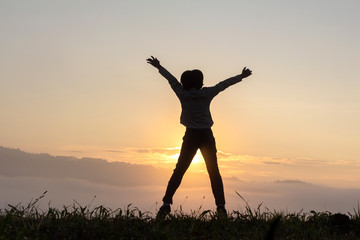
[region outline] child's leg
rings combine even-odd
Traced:
[[[208,173],[210,178],[212,190],[215,200],[217,206],[224,206],[225,204],[224,190],[223,185],[222,178],[219,171],[217,160],[216,151],[217,153],[216,147],[215,140],[211,132],[206,137],[200,149],[205,161]]]
[[[173,202],[172,198],[180,184],[182,180],[183,176],[188,168],[192,160],[196,153],[198,148],[191,137],[192,136],[187,136],[187,132],[183,139],[183,143],[181,149],[181,150],[176,167],[168,183],[168,184],[165,195],[163,199],[163,202],[172,204]]]

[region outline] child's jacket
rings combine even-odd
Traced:
[[[213,98],[220,92],[224,90],[228,87],[241,81],[243,76],[239,75],[235,76],[220,82],[212,87],[204,87],[200,89],[193,88],[189,90],[184,90],[182,86],[178,80],[170,73],[164,68],[160,66],[159,73],[167,79],[171,87],[174,91],[179,99],[181,103],[182,110],[180,119],[180,123],[189,128],[200,129],[211,128],[213,122],[210,111],[210,104]]]

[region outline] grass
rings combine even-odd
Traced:
[[[47,211],[43,211],[38,208],[38,201],[45,196],[46,191],[43,195],[26,205],[10,205],[6,208],[0,210],[0,239],[126,239],[337,239],[360,239],[360,208],[355,209],[353,214],[333,214],[329,212],[285,213],[267,210],[262,210],[260,205],[255,209],[251,209],[245,200],[238,194],[245,203],[245,211],[232,211],[226,216],[218,215],[214,212],[209,210],[204,211],[200,208],[188,214],[184,213],[179,209],[163,219],[157,219],[151,212],[143,212],[137,208],[130,205],[123,209],[112,210],[103,206],[92,208],[88,206],[82,206],[75,201],[72,206],[65,206],[61,209],[56,209],[49,206]]]

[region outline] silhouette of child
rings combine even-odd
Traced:
[[[159,70],[159,73],[167,79],[171,87],[179,99],[181,103],[182,110],[181,114],[180,121],[186,128],[186,130],[177,164],[169,181],[163,201],[163,206],[159,209],[158,216],[164,216],[171,211],[170,206],[173,202],[173,196],[180,184],[183,177],[198,149],[200,150],[204,158],[207,170],[210,178],[212,190],[217,208],[217,212],[226,214],[224,192],[222,179],[219,170],[217,160],[215,140],[211,129],[213,122],[210,111],[210,104],[213,98],[220,92],[226,89],[226,88],[239,82],[252,74],[251,70],[245,67],[240,75],[235,76],[218,83],[212,87],[203,87],[203,73],[199,70],[189,70],[184,72],[181,76],[180,82],[160,64],[159,60],[152,56],[146,61]]]

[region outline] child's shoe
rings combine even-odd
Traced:
[[[157,218],[163,218],[171,212],[171,208],[170,205],[165,205],[161,206],[157,214]]]
[[[227,214],[227,212],[224,206],[218,206],[217,208],[217,212],[219,215],[223,215],[226,216]]]

